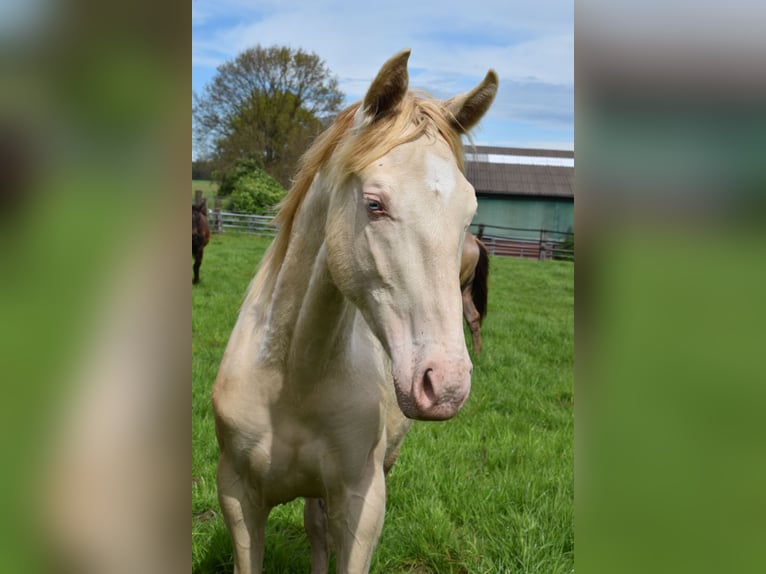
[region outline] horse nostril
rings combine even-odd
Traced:
[[[435,392],[433,384],[430,374],[434,370],[430,368],[425,371],[423,378],[423,392],[425,396],[429,401],[429,402],[433,402],[435,398]]]

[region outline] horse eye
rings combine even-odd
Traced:
[[[367,207],[368,211],[373,212],[377,212],[382,210],[382,206],[379,201],[372,200],[368,200],[367,203]]]

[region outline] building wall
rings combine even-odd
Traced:
[[[572,199],[554,199],[527,197],[491,196],[479,195],[477,213],[473,220],[473,224],[478,224],[539,230],[540,229],[567,232],[572,232],[574,228],[574,203]],[[532,233],[512,232],[517,236],[539,237],[539,233]],[[491,234],[493,230],[486,230]]]

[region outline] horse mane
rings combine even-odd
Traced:
[[[486,315],[487,310],[488,292],[489,259],[487,248],[484,243],[477,239],[476,242],[479,248],[479,258],[476,266],[474,278],[472,283],[471,294],[474,304],[479,315],[479,324],[481,325]]]
[[[464,171],[462,136],[454,127],[455,118],[440,102],[419,91],[410,91],[394,111],[376,119],[370,124],[357,125],[356,121],[361,102],[353,104],[340,112],[332,125],[319,135],[300,160],[297,174],[289,191],[278,207],[278,212],[274,222],[278,229],[276,237],[264,255],[258,271],[248,289],[244,304],[255,301],[260,295],[272,293],[288,249],[294,220],[318,173],[324,170],[334,177],[337,185],[401,144],[414,140],[424,134],[433,137],[441,136],[450,146],[460,170]]]

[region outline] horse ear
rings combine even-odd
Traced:
[[[363,101],[362,110],[366,120],[370,123],[397,107],[407,93],[409,79],[407,65],[411,50],[407,49],[396,54],[383,65],[370,87]]]
[[[452,120],[456,130],[461,133],[466,133],[476,125],[489,108],[493,101],[497,92],[499,80],[495,70],[490,70],[481,83],[469,92],[453,97],[445,102],[446,108],[452,115]]]

